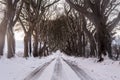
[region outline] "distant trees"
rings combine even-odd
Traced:
[[[87,21],[84,16],[80,13],[72,9],[68,10],[69,9],[65,9],[65,14],[62,15],[58,17],[54,20],[51,21],[51,29],[49,29],[48,31],[49,33],[48,37],[49,41],[47,42],[51,41],[51,44],[48,45],[53,46],[54,46],[54,49],[57,50],[58,50],[58,49],[67,54],[71,56],[73,55],[73,56],[90,57],[95,57],[97,56],[96,49],[96,42],[92,32],[94,32],[94,29],[93,27],[91,28],[87,28],[92,26],[90,22],[88,26],[88,24]],[[92,31],[91,29],[92,29],[93,29]],[[50,30],[50,33],[49,31]]]
[[[87,45],[86,40],[86,35],[84,31],[84,27],[86,27],[86,22],[84,22],[84,17],[79,13],[73,10],[72,9],[71,14],[70,12],[67,16],[67,19],[66,20],[68,25],[67,25],[69,30],[68,30],[70,35],[69,36],[66,45],[67,43],[66,48],[66,50],[63,50],[69,54],[77,56],[84,56],[85,58],[85,46]]]
[[[115,59],[118,60],[120,56],[120,45],[114,44],[116,45],[111,46],[113,47],[113,54],[115,55]]]

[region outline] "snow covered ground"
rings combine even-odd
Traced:
[[[83,70],[94,80],[120,80],[120,61],[113,61],[106,58],[104,62],[100,63],[97,63],[97,60],[93,58],[80,58],[70,57],[63,54],[58,54],[61,52],[56,52],[58,53],[54,53],[54,54],[44,58],[44,57],[40,59],[39,58],[35,58],[31,57],[32,58],[25,59],[21,57],[16,56],[16,57],[11,59],[7,59],[4,57],[3,56],[0,60],[0,80],[23,80],[33,71],[37,68],[41,66],[45,63],[48,62],[54,58],[57,58],[52,62],[51,62],[49,66],[45,69],[41,75],[38,80],[56,80],[56,78],[51,78],[54,77],[56,76],[54,75],[58,75],[62,76],[57,79],[58,80],[79,80],[78,77],[72,69],[60,58],[60,60],[56,60],[60,57],[64,57],[63,58],[79,67]],[[56,70],[58,70],[59,73],[60,71],[60,74],[59,74],[55,71],[55,67],[56,67]],[[55,66],[56,64],[60,65],[59,66]]]
[[[61,60],[63,59],[58,59],[60,58],[57,59],[54,61],[48,66],[40,77],[41,78],[35,80],[81,80],[76,74],[70,67],[71,66],[67,65],[64,61]]]
[[[40,66],[41,66],[45,63],[51,60],[52,59],[54,58],[51,56],[48,57],[39,59],[40,58],[31,58],[33,57],[26,59],[18,57],[12,58],[13,59],[8,59],[4,58],[4,57],[0,59],[0,80],[24,80],[24,78],[28,75],[35,69]]]
[[[120,61],[113,61],[107,58],[104,59],[106,60],[101,63],[97,63],[97,59],[93,58],[81,58],[69,57],[64,55],[63,57],[64,57],[68,60],[73,62],[73,64],[75,64],[79,66],[81,68],[86,72],[90,75],[88,76],[90,76],[96,80],[120,80]]]

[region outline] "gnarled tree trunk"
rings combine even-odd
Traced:
[[[36,34],[34,37],[33,50],[33,55],[34,57],[38,57],[39,56],[38,51],[38,38]]]
[[[4,47],[5,41],[5,37],[7,26],[8,19],[7,18],[6,13],[4,13],[4,17],[1,23],[0,24],[0,56],[4,55],[3,54]]]
[[[28,53],[28,38],[27,34],[25,34],[24,41],[24,57],[28,57],[29,56]]]
[[[10,31],[12,30],[8,30],[7,32],[7,36],[8,46],[8,52],[7,57],[9,58],[14,57],[15,53],[15,40],[13,32]]]

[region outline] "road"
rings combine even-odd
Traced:
[[[48,62],[37,68],[27,76],[24,80],[37,80],[45,69],[46,69],[51,62],[55,60],[53,58],[52,60]]]
[[[68,61],[60,57],[55,58],[57,59],[52,59],[52,60],[39,67],[29,74],[24,80],[95,80],[93,79],[82,69],[75,64],[70,61]]]

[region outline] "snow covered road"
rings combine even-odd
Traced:
[[[43,66],[39,67],[36,69],[31,73],[29,73],[31,74],[27,76],[24,80],[94,80],[86,73],[85,72],[85,71],[81,69],[76,65],[71,63],[70,61],[64,60],[60,57],[58,57],[54,60],[51,60],[51,61],[44,64]]]
[[[75,72],[78,76],[80,78],[82,79],[80,80],[93,80],[84,70],[80,68],[76,65],[69,61],[65,60],[64,60]]]
[[[52,79],[50,80],[61,80],[62,76],[62,64],[59,58],[56,60],[55,68],[54,66],[54,71],[52,77]]]
[[[113,61],[107,58],[106,58],[104,62],[100,63],[97,63],[97,59],[95,58],[88,58],[76,57],[72,57],[65,55],[61,53],[56,53],[46,57],[38,58],[31,57],[27,59],[16,56],[17,57],[10,59],[5,58],[7,57],[2,57],[0,60],[0,80],[120,80],[120,62],[118,61]]]
[[[36,69],[25,78],[24,80],[34,80],[38,79],[40,75],[41,75],[43,71],[54,59],[52,59],[52,60],[44,64],[42,65],[44,66],[41,66]]]

